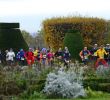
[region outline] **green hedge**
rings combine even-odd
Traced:
[[[80,32],[73,30],[71,31],[69,31],[66,35],[64,39],[64,46],[67,46],[71,54],[71,57],[78,60],[80,59],[79,54],[79,53],[83,48],[83,39],[80,33]]]
[[[109,92],[110,94],[110,79],[87,79],[83,81],[83,84],[85,88],[89,87],[93,90],[100,91]]]
[[[20,29],[0,29],[0,48],[1,50],[5,50],[11,48],[12,48],[16,51],[17,51],[21,48],[25,49],[26,51],[28,48],[28,46],[23,37],[21,33]]]
[[[20,27],[19,23],[0,23],[0,29],[6,29],[15,28],[19,28]]]

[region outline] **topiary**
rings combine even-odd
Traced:
[[[7,49],[13,48],[15,52],[16,51],[17,51],[21,48],[25,49],[26,51],[28,47],[28,46],[25,41],[23,37],[19,28],[19,23],[5,23],[1,24],[0,22],[0,49],[4,51]]]
[[[64,46],[67,46],[70,52],[72,58],[76,59],[77,60],[81,59],[79,57],[79,52],[82,50],[83,46],[83,39],[80,33],[80,32],[73,30],[70,31],[69,30],[64,39]]]

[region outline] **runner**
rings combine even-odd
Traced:
[[[87,65],[89,61],[89,58],[88,58],[90,54],[90,51],[86,48],[88,47],[84,47],[83,51],[82,49],[81,52],[80,51],[79,55],[81,58],[84,64]]]
[[[16,58],[17,56],[17,60],[18,60],[20,65],[24,66],[25,64],[25,53],[23,49],[20,49],[19,53],[18,51]]]
[[[39,49],[37,48],[36,48],[33,53],[34,53],[34,58],[36,62],[37,60],[37,58]]]
[[[14,53],[12,48],[11,47],[9,52],[7,52],[7,55],[6,55],[8,63],[10,66],[13,65],[14,61],[15,53]]]
[[[53,49],[50,49],[47,54],[47,59],[48,65],[52,67],[54,62],[54,54],[52,50]]]
[[[41,62],[44,67],[45,67],[46,63],[47,51],[46,47],[45,49],[43,48],[40,54]]]
[[[62,48],[58,48],[60,49],[55,53],[56,60],[57,58],[58,66],[60,66],[63,61],[63,53]]]
[[[67,47],[65,47],[64,54],[64,67],[65,65],[68,69],[69,66],[70,60],[70,53]]]
[[[98,49],[98,45],[96,44],[95,43],[91,51],[92,59],[94,61],[98,60],[97,59],[97,55],[95,55],[95,53]]]
[[[99,65],[99,63],[101,63],[106,66],[108,66],[108,65],[104,58],[104,54],[108,55],[107,54],[107,53],[104,48],[102,44],[100,47],[95,53],[97,56],[98,57],[96,63],[95,64],[95,68],[96,70]]]
[[[32,48],[29,48],[29,49],[28,53],[27,51],[25,55],[27,62],[27,64],[30,66],[28,67],[32,67],[32,65],[34,62],[34,56]]]
[[[109,55],[106,55],[105,59],[108,63],[109,65],[110,63],[110,44],[106,44],[106,45],[105,49],[108,54]]]

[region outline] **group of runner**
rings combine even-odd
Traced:
[[[29,48],[29,50],[27,51],[22,50],[24,49],[20,49],[15,55],[15,53],[12,48],[10,50],[6,50],[5,53],[5,60],[8,66],[9,65],[14,65],[15,63],[19,63],[18,64],[23,66],[26,65],[32,66],[33,64],[38,63],[45,66],[46,65],[52,66],[54,64],[55,58],[57,62],[58,60],[58,64],[59,62],[63,62],[65,67],[66,66],[69,64],[67,63],[70,59],[70,55],[69,51],[67,47],[65,47],[63,51],[62,48],[59,48],[59,50],[55,52],[53,52],[53,50],[49,48],[50,49],[45,48],[39,49],[40,48],[32,49],[34,48]],[[4,62],[3,61],[3,55],[1,51],[0,52],[0,63]]]
[[[84,64],[88,64],[88,62],[93,61],[95,62],[95,66],[94,64],[96,70],[97,68],[100,64],[102,64],[107,67],[110,63],[110,44],[106,44],[105,48],[103,45],[102,45],[98,47],[98,45],[96,44],[94,44],[93,48],[90,50],[87,49],[87,47],[84,47],[83,51],[82,49],[81,52],[80,51],[79,55],[81,58]]]
[[[15,53],[12,48],[10,50],[6,50],[5,53],[5,60],[8,65],[13,65],[16,61],[19,65],[23,65],[23,66],[28,64],[30,66],[36,63],[36,62],[40,64],[45,66],[46,65],[53,66],[53,65],[56,60],[58,64],[63,63],[65,67],[66,66],[68,67],[69,62],[70,64],[70,58],[71,56],[69,51],[67,47],[65,47],[63,51],[62,48],[59,48],[58,51],[54,52],[53,51],[51,48],[43,48],[41,49],[37,48],[35,49],[31,48],[30,47],[28,51],[23,51],[25,50],[21,49],[15,54]],[[83,63],[86,65],[88,64],[88,62],[94,61],[94,65],[96,69],[99,65],[99,64],[103,64],[104,66],[108,66],[110,63],[110,44],[106,44],[105,48],[102,44],[99,48],[97,44],[94,44],[93,48],[90,50],[89,51],[87,47],[82,48],[84,49],[79,53],[79,55],[81,58]],[[3,61],[3,56],[1,50],[0,51],[0,63],[4,62]]]

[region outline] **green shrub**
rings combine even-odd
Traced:
[[[94,91],[89,87],[87,87],[86,92],[87,93],[87,97],[85,98],[97,97],[95,98],[102,97],[104,93],[106,95],[106,93],[101,92],[103,91]]]
[[[83,84],[85,88],[89,87],[93,90],[98,91],[110,92],[110,79],[85,79],[83,82]]]
[[[46,97],[46,95],[42,94],[44,93],[34,91],[34,92],[29,98],[29,100],[38,99],[45,99]]]
[[[71,31],[67,33],[64,39],[64,46],[67,46],[71,54],[71,57],[78,60],[81,59],[79,57],[79,53],[83,48],[83,40],[81,35],[80,32],[76,31]]]
[[[46,94],[45,96],[42,92],[38,92],[34,91],[30,96],[27,91],[24,91],[23,93],[19,95],[20,96],[15,98],[14,96],[15,99],[13,100],[34,100],[39,99],[37,100],[42,99],[48,98],[46,96]]]
[[[37,84],[29,85],[27,89],[28,94],[30,95],[34,93],[34,91],[39,92],[41,92],[43,89],[45,85],[45,82],[44,82],[40,84]]]
[[[20,29],[10,28],[5,28],[7,29],[1,28],[0,29],[0,49],[4,51],[4,50],[12,48],[15,50],[13,51],[17,51],[21,48],[25,49],[26,51],[28,48],[28,46],[25,41],[21,33]],[[8,25],[7,23],[6,25]],[[11,25],[10,23],[9,25]]]
[[[99,65],[96,71],[96,73],[97,77],[102,78],[106,78],[110,77],[110,67],[102,66],[104,65]]]
[[[110,83],[99,83],[99,88],[101,88],[101,91],[110,92]]]

